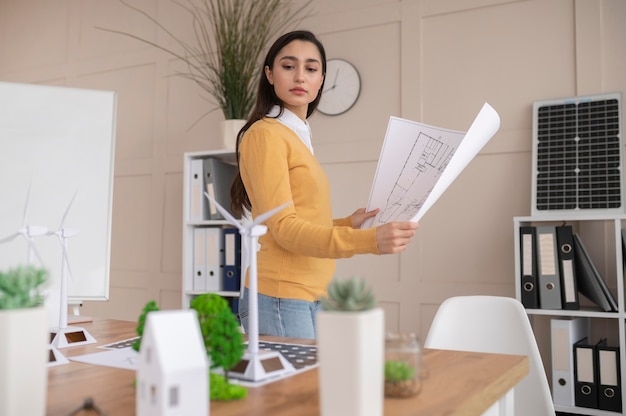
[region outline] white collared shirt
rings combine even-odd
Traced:
[[[312,135],[311,130],[308,122],[301,119],[292,112],[286,108],[284,108],[283,112],[279,117],[275,117],[280,113],[280,107],[276,104],[267,115],[269,117],[275,118],[280,122],[294,131],[296,134],[309,149],[313,155],[314,153],[311,139]]]

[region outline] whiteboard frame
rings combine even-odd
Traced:
[[[51,86],[0,82],[0,194],[2,198],[3,213],[0,217],[0,240],[12,234],[22,225],[27,197],[30,191],[27,225],[43,226],[53,232],[60,227],[61,220],[75,193],[76,197],[68,212],[64,227],[78,229],[78,235],[67,240],[71,274],[68,280],[68,302],[76,304],[85,301],[105,301],[109,299],[110,272],[110,255],[117,99],[117,92]],[[35,245],[50,275],[49,288],[53,290],[60,288],[62,253],[61,244],[55,235],[35,238]],[[0,245],[0,269],[5,270],[27,263],[28,246],[25,239],[19,236],[10,242]]]

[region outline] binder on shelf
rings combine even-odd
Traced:
[[[236,317],[239,322],[240,320],[240,318],[238,313],[239,309],[239,297],[231,297],[233,298],[229,298],[229,302],[231,310]]]
[[[589,319],[585,317],[570,317],[568,318],[551,319],[551,346],[552,368],[552,384],[553,400],[556,405],[571,406],[575,406],[574,352],[573,348],[575,343],[589,336]]]
[[[193,231],[193,266],[192,289],[193,291],[200,292],[206,291],[206,232],[207,228],[195,228]]]
[[[598,389],[597,380],[596,355],[596,346],[588,343],[588,338],[583,339],[574,344],[574,364],[575,386],[575,403],[577,407],[598,408]]]
[[[190,163],[189,194],[190,199],[189,202],[189,221],[202,221],[208,219],[208,205],[204,196],[203,161],[202,159],[192,159]]]
[[[520,226],[520,254],[521,276],[521,301],[525,308],[532,309],[539,308],[538,285],[537,276],[537,258],[535,226]]]
[[[606,312],[618,311],[617,303],[602,277],[596,268],[587,251],[579,235],[575,232],[574,237],[575,260],[577,272],[577,283],[579,291]]]
[[[223,244],[223,291],[240,291],[240,278],[241,256],[241,236],[238,229],[234,228],[222,228]]]
[[[206,264],[205,270],[206,282],[206,291],[218,291],[222,290],[221,263],[221,247],[222,243],[221,230],[220,228],[205,228],[206,232],[206,242],[205,249],[206,254],[205,258]]]
[[[561,287],[556,234],[556,226],[537,226],[536,230],[538,261],[539,304],[542,309],[562,309]]]
[[[559,267],[561,280],[562,302],[563,309],[568,310],[579,310],[579,300],[576,279],[576,266],[575,268],[573,233],[572,226],[568,225],[556,226],[556,232],[558,248]]]
[[[230,212],[231,199],[230,196],[230,188],[237,173],[237,167],[217,158],[210,157],[203,160],[204,182],[206,192],[222,206]],[[207,198],[203,197],[208,207],[208,219],[213,220],[222,220],[224,219],[215,206]]]
[[[612,411],[622,413],[622,400],[620,372],[620,358],[619,347],[607,346],[606,341],[600,343],[596,346],[598,375],[598,409]]]
[[[622,260],[625,266],[626,266],[626,228],[622,229],[621,228],[621,232],[622,250]]]

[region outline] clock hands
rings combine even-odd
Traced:
[[[323,93],[325,93],[327,92],[335,89],[337,85],[337,80],[340,69],[337,69],[333,82],[333,85],[330,87],[324,90],[323,89]]]

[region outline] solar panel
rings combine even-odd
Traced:
[[[533,182],[532,215],[563,213],[624,213],[624,196],[622,170],[623,156],[623,146],[621,124],[621,94],[615,93],[546,101],[537,101],[533,103]]]

